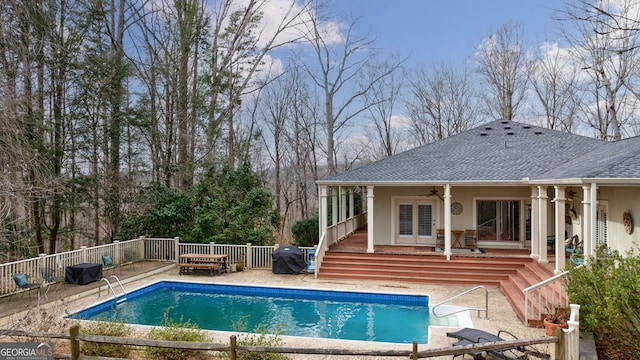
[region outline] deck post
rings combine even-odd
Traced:
[[[547,237],[548,233],[547,226],[547,219],[548,197],[547,190],[546,186],[538,186],[538,197],[539,209],[538,222],[537,226],[539,231],[540,247],[540,256],[538,261],[541,263],[548,263],[547,248]]]
[[[448,261],[450,261],[452,252],[451,247],[452,243],[451,238],[451,232],[452,228],[451,223],[451,184],[446,184],[444,188],[444,216],[445,238],[445,247],[444,252]]]
[[[591,224],[592,218],[590,217],[591,211],[591,198],[590,193],[591,189],[589,185],[582,186],[583,193],[582,210],[582,232],[583,250],[585,258],[587,258],[592,255],[591,249],[590,245],[592,240],[591,237]]]
[[[554,200],[555,204],[555,253],[555,273],[558,274],[564,270],[565,266],[565,247],[564,243],[566,230],[565,223],[565,186],[555,186],[555,196]]]
[[[374,232],[373,228],[374,222],[374,186],[367,186],[367,220],[368,224],[367,225],[368,229],[367,236],[367,253],[374,253],[374,238],[373,240]]]
[[[539,220],[539,202],[538,191],[537,187],[533,186],[531,188],[531,208],[530,229],[530,246],[531,252],[530,257],[536,259],[540,258],[541,246],[541,240],[539,236],[539,230],[538,226]],[[546,244],[545,247],[546,250]]]

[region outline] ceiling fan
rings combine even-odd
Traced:
[[[438,190],[434,187],[429,193],[424,196],[430,197],[435,196],[439,198],[440,200],[444,201],[444,198],[440,195]]]

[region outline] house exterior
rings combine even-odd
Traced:
[[[483,248],[528,249],[531,257],[548,263],[547,249],[555,248],[556,272],[562,271],[566,265],[564,240],[575,235],[580,239],[586,256],[593,255],[597,244],[605,243],[611,248],[624,252],[637,245],[640,236],[633,222],[633,214],[640,214],[640,138],[636,137],[614,142],[605,141],[512,121],[497,120],[455,135],[318,181],[320,230],[322,238],[331,227],[353,216],[353,193],[361,190],[368,231],[367,252],[375,252],[376,245],[413,246],[443,246],[443,256],[450,258],[457,248],[465,245],[459,237],[475,231],[476,247]],[[333,224],[327,223],[329,204],[331,204]],[[438,230],[444,234],[439,243]]]

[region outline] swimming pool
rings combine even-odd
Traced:
[[[184,282],[178,281],[160,281],[127,294],[127,302],[117,306],[114,300],[105,301],[70,316],[75,319],[92,320],[116,320],[138,325],[162,325],[165,310],[170,307],[168,314],[174,322],[189,321],[206,330],[233,331],[251,331],[260,324],[273,329],[280,328],[282,335],[291,336],[401,343],[427,343],[429,338],[429,326],[459,326],[459,316],[440,318],[430,316],[429,297],[425,295],[283,288],[274,287]],[[238,329],[237,325],[242,320],[245,324],[245,329]]]

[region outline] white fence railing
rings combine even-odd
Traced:
[[[325,253],[329,247],[350,235],[358,229],[366,224],[367,214],[366,212],[356,215],[343,221],[328,227],[325,233],[321,234],[321,238],[317,247],[315,258],[315,270],[314,275],[316,279],[322,263],[322,261]]]
[[[523,289],[525,306],[524,323],[528,326],[530,320],[540,320],[543,314],[553,311],[559,306],[564,307],[568,307],[568,298],[566,294],[565,281],[568,271],[565,271],[530,287]]]
[[[184,243],[180,242],[180,238],[151,238],[141,237],[141,238],[92,247],[84,247],[71,251],[49,255],[42,253],[39,257],[4,264],[0,264],[0,297],[12,294],[16,291],[16,285],[13,277],[17,274],[26,274],[30,282],[44,284],[43,275],[45,270],[50,277],[64,277],[66,266],[82,263],[103,263],[102,257],[108,255],[117,264],[125,264],[143,260],[148,261],[160,261],[177,262],[179,255],[188,253],[207,254],[227,254],[230,261],[235,262],[244,261],[244,267],[250,269],[270,269],[272,265],[272,253],[279,246],[254,246],[250,243],[243,245],[237,245],[210,243],[206,244]],[[310,257],[309,250],[315,247],[300,247],[304,254],[304,258],[307,263]]]

